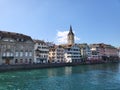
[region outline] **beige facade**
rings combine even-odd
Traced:
[[[80,52],[83,59],[91,58],[91,51],[89,45],[86,43],[82,43],[84,44],[78,44],[79,48],[80,48]]]
[[[34,44],[30,36],[25,35],[17,33],[10,32],[0,31],[0,65],[3,64],[26,64],[33,63],[34,56],[34,52],[33,47],[34,49]]]
[[[53,62],[57,63],[61,63],[64,62],[64,48],[62,46],[58,45],[59,46],[55,45],[54,47],[50,48],[49,53],[49,62],[55,63]]]

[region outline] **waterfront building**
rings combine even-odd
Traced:
[[[64,49],[64,59],[66,63],[79,62],[81,62],[81,58],[80,49],[78,45],[76,43],[75,45],[74,38],[74,34],[72,30],[72,26],[70,26],[70,28],[69,32],[67,36],[67,42],[69,43],[62,45],[61,45]]]
[[[111,57],[118,56],[118,49],[113,46],[109,45],[106,45],[104,46],[105,50],[105,55],[108,57],[113,56]]]
[[[49,62],[52,63],[63,63],[64,61],[64,48],[62,46],[58,45],[54,45],[54,47],[50,48],[49,51]]]
[[[74,34],[72,30],[72,26],[70,26],[70,28],[69,32],[67,36],[68,41],[68,45],[70,45],[74,44]]]
[[[25,34],[16,33],[12,32],[0,31],[0,65],[3,64],[28,64],[33,63],[34,56],[34,52],[33,47],[34,49],[34,43],[30,36],[24,35]]]
[[[45,42],[41,40],[34,40],[34,63],[47,63],[48,62],[49,48],[49,47],[46,42]]]
[[[118,54],[120,60],[120,46],[118,49]]]
[[[80,48],[81,58],[82,59],[84,60],[91,59],[91,53],[92,55],[89,45],[86,43],[82,43],[84,44],[78,44],[79,48]]]
[[[77,62],[81,62],[81,58],[80,49],[78,45],[76,44],[72,45],[65,45],[63,46],[65,51],[64,56],[66,64],[67,63]]]
[[[118,57],[118,52],[117,48],[113,47],[115,46],[104,44],[105,43],[101,43],[97,44],[92,44],[90,45],[92,54],[92,58],[95,59],[102,59],[106,60],[110,58],[114,58],[113,59]]]
[[[104,44],[91,44],[90,46],[92,54],[91,55],[91,59],[93,60],[97,60],[102,59],[102,55],[103,57],[105,52],[103,45]]]
[[[64,62],[68,63],[77,62],[81,62],[81,58],[80,49],[78,45],[74,43],[74,34],[72,30],[72,26],[70,26],[70,28],[69,32],[67,36],[67,42],[69,43],[60,45],[55,45],[54,47],[50,48],[49,53],[49,61],[52,62]]]

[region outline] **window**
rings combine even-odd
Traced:
[[[31,64],[32,63],[32,59],[29,59],[29,63]]]
[[[21,51],[20,54],[21,58],[23,55],[23,51]]]
[[[18,63],[18,59],[15,59],[15,63]]]
[[[25,59],[25,63],[28,63],[28,61],[29,60]]]
[[[30,56],[32,56],[32,52],[30,50],[29,55]]]
[[[25,55],[26,56],[28,56],[28,52],[26,50]]]
[[[14,40],[10,39],[10,42],[14,42]]]
[[[6,56],[6,53],[4,51],[3,56]]]
[[[10,52],[8,52],[7,51],[6,56],[10,56]]]
[[[19,56],[19,52],[16,51],[16,55],[15,53],[16,57]]]
[[[3,41],[10,41],[8,39],[4,39]]]
[[[10,56],[13,56],[13,53],[11,53]]]
[[[19,41],[19,38],[17,38],[17,41]]]
[[[25,39],[21,39],[22,43],[24,40]]]
[[[23,59],[20,59],[20,63],[23,63]]]

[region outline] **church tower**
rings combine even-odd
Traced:
[[[74,34],[72,30],[72,26],[70,26],[70,28],[67,38],[68,39],[68,43],[69,45],[73,45],[74,43]]]

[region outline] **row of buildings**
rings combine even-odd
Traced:
[[[102,43],[97,44],[93,44],[89,45],[85,43],[83,44],[75,44],[74,41],[74,34],[72,30],[72,29],[71,25],[70,28],[67,38],[68,36],[68,43],[66,44],[58,45],[52,44],[54,43],[47,42],[40,40],[34,40],[29,36],[23,34],[10,32],[2,31],[0,31],[0,65],[5,64],[24,64],[41,63],[64,63],[81,62],[87,60],[109,60],[110,58],[114,59],[118,59],[119,56],[120,58],[120,48],[116,48],[113,46]]]

